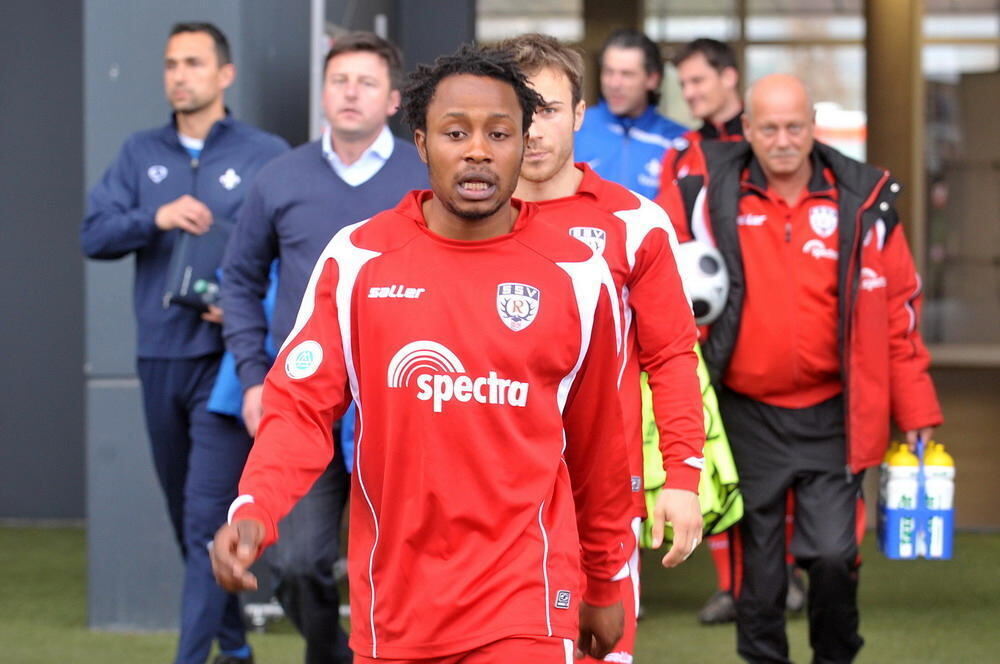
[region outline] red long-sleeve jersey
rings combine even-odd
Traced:
[[[697,491],[703,459],[702,453],[705,437],[702,400],[694,350],[697,333],[690,305],[685,295],[673,255],[674,229],[662,208],[622,186],[602,178],[585,164],[577,164],[584,178],[573,196],[539,202],[541,218],[587,244],[607,262],[622,307],[621,320],[625,344],[619,393],[624,417],[633,495],[637,514],[644,517],[641,401],[639,370],[648,372],[667,480],[666,487]]]
[[[537,207],[524,202],[510,234],[479,242],[452,241],[428,231],[420,207],[432,192],[412,192],[396,208],[339,232],[321,256],[311,278],[296,322],[263,386],[264,415],[230,519],[256,518],[266,525],[265,546],[277,539],[277,524],[332,459],[331,425],[353,398],[359,413],[350,518],[349,557],[353,650],[375,657],[423,658],[465,651],[509,635],[577,636],[579,599],[603,606],[618,600],[618,579],[626,570],[630,507],[622,417],[615,394],[619,359],[604,266],[587,248],[536,218]]]

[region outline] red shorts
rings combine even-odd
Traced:
[[[420,659],[374,659],[358,654],[354,655],[354,664],[507,664],[525,662],[544,664],[574,664],[574,645],[571,640],[553,637],[531,636],[513,636],[493,642],[471,651],[440,657]]]

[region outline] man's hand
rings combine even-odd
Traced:
[[[208,305],[208,311],[201,315],[202,320],[221,325],[224,319],[223,311],[220,307],[213,305]]]
[[[250,387],[244,392],[242,410],[242,416],[246,429],[251,437],[255,437],[263,414],[262,403],[262,396],[263,384]]]
[[[210,555],[213,573],[218,584],[227,591],[232,592],[257,589],[257,578],[247,570],[257,557],[260,545],[264,537],[264,526],[259,521],[248,519],[241,519],[231,524],[223,525],[218,531],[210,548]]]
[[[926,428],[908,431],[905,434],[908,446],[911,452],[916,453],[917,443],[918,437],[925,445],[933,439],[934,427],[924,427]]]
[[[601,661],[622,637],[624,630],[624,609],[621,601],[606,607],[597,607],[581,601],[579,616],[579,635],[575,655],[578,660],[588,656]]]
[[[664,524],[668,521],[672,523],[674,532],[673,544],[662,560],[662,565],[668,568],[676,566],[685,561],[690,556],[701,541],[703,524],[700,505],[697,494],[690,491],[675,489],[663,489],[660,493],[653,511],[652,544],[655,549],[662,545],[664,536]]]
[[[208,231],[213,221],[212,213],[205,204],[189,195],[185,194],[171,202],[160,207],[157,211],[155,217],[155,223],[158,228],[165,231],[178,228],[194,235],[200,235]]]

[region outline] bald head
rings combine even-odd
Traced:
[[[814,142],[814,121],[815,115],[811,98],[803,82],[797,77],[786,74],[773,74],[758,80],[748,89],[743,119],[744,133],[769,181],[793,178],[797,179],[808,178],[810,167],[809,158]]]
[[[757,80],[747,89],[745,99],[745,114],[752,114],[755,110],[755,105],[764,104],[766,109],[775,106],[789,109],[793,108],[804,109],[811,114],[813,107],[813,102],[803,81],[794,75],[786,74],[771,74]]]

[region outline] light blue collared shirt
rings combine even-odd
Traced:
[[[339,177],[351,186],[356,187],[366,182],[376,174],[390,157],[394,148],[394,138],[388,126],[384,126],[375,140],[355,162],[346,166],[333,149],[329,126],[324,130],[321,141],[323,154],[329,164]]]

